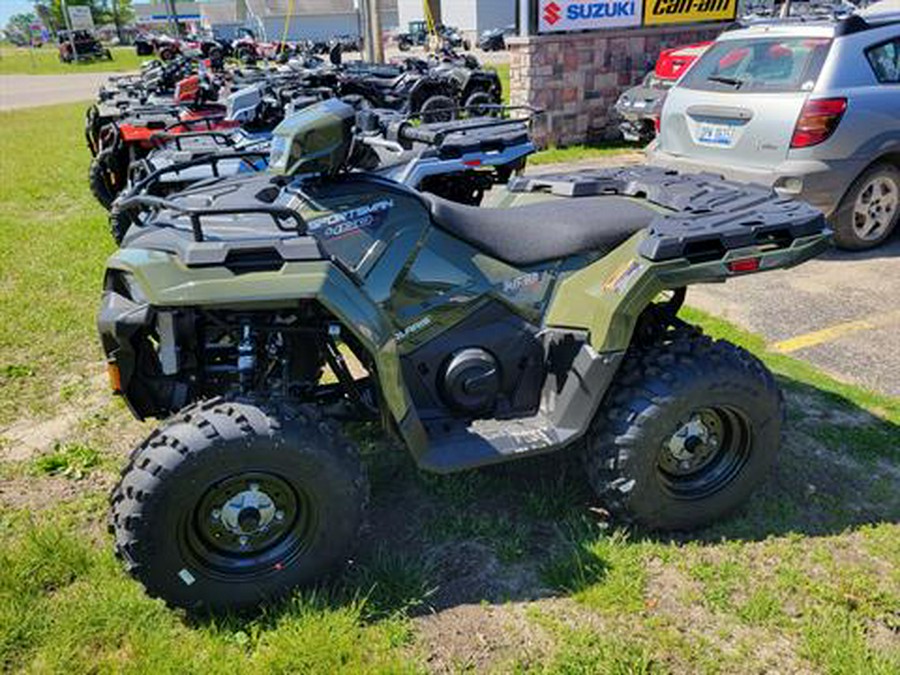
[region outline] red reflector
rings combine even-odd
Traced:
[[[804,105],[795,127],[791,142],[791,148],[802,148],[814,146],[828,139],[836,129],[847,107],[847,99],[842,97],[823,99],[810,99]]]
[[[755,258],[749,258],[729,261],[727,264],[728,269],[732,272],[737,273],[758,271],[760,264],[760,258],[753,257]]]
[[[463,162],[465,166],[469,166],[474,167],[479,166],[482,164],[481,160],[471,160]]]
[[[656,134],[658,135],[660,134],[661,126],[661,118],[662,117],[658,116],[654,118],[654,125]]]

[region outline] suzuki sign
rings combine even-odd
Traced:
[[[542,33],[589,30],[640,26],[642,22],[642,12],[643,0],[606,0],[599,2],[591,2],[572,0],[540,0],[538,8],[538,31]]]

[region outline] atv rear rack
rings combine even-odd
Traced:
[[[261,214],[268,215],[279,230],[301,234],[306,234],[307,223],[296,211],[282,206],[260,205],[241,207],[208,208],[186,207],[167,199],[145,195],[138,195],[122,200],[118,207],[125,212],[141,207],[145,207],[158,213],[163,210],[172,211],[187,216],[190,220],[194,241],[201,244],[205,239],[203,232],[201,219],[207,216]],[[177,227],[174,223],[157,220],[153,224],[158,227]],[[285,227],[282,221],[286,220],[293,220],[297,225],[293,228]]]
[[[638,166],[594,170],[542,176],[513,178],[507,187],[512,193],[543,192],[566,197],[613,195],[641,198],[672,211],[653,220],[639,249],[640,254],[649,260],[658,261],[686,258],[694,263],[720,259],[730,250],[748,247],[789,248],[797,240],[829,233],[823,214],[806,203],[780,196],[771,188],[728,181],[714,174],[682,174],[658,167]]]

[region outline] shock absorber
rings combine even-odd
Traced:
[[[242,393],[247,393],[252,389],[256,365],[256,347],[255,340],[252,329],[249,324],[243,324],[241,339],[238,345],[238,355],[237,366]]]

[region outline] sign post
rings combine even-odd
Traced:
[[[71,16],[67,4],[66,0],[61,0],[62,11],[67,30],[71,50],[73,58],[76,63],[78,62],[78,56],[75,45]]]

